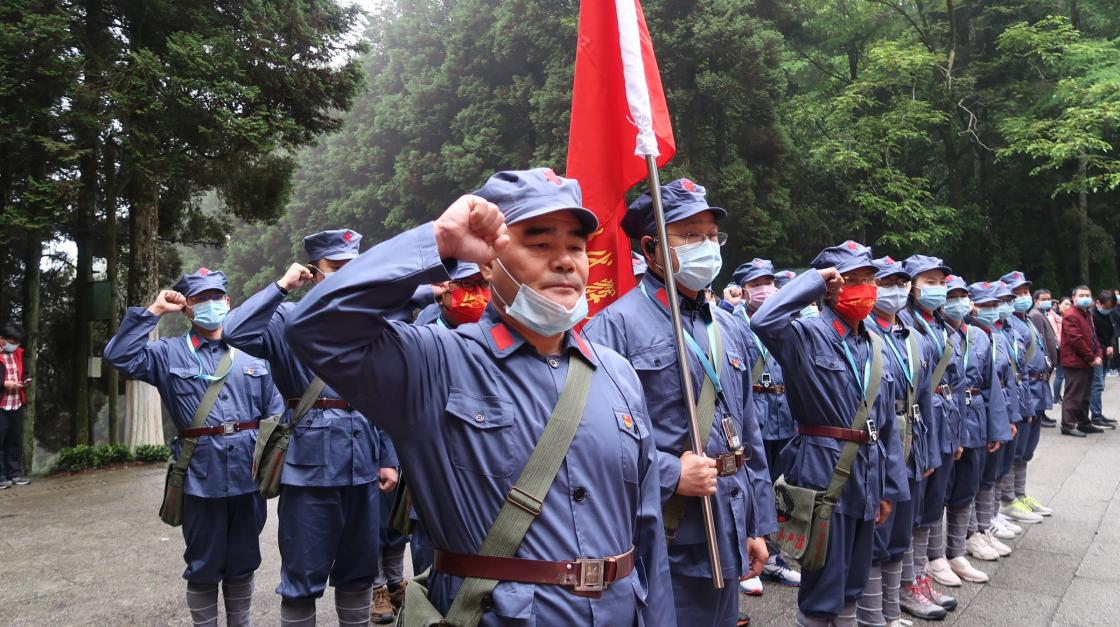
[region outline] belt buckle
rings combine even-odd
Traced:
[[[580,558],[575,561],[580,567],[579,582],[574,586],[574,590],[578,592],[601,592],[606,588],[605,579],[605,559],[588,559]]]
[[[222,435],[231,435],[236,433],[236,429],[237,423],[233,422],[224,422],[221,424],[222,430]]]
[[[722,454],[717,458],[718,467],[717,472],[718,476],[723,477],[733,476],[737,473],[738,467],[736,463],[736,456],[734,452]]]
[[[760,383],[763,387],[770,388],[772,384],[772,380],[770,372],[763,372],[760,377]]]
[[[971,391],[971,390],[965,390],[964,395],[966,405],[972,405],[973,395]]]
[[[868,435],[869,443],[874,443],[878,441],[879,435],[874,420],[869,417],[867,421],[867,425],[866,427]]]

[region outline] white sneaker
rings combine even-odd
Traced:
[[[1004,526],[1005,526],[1017,535],[1022,535],[1025,531],[1023,527],[1017,524],[1010,519],[997,512],[996,516],[1001,520]]]
[[[1000,539],[1014,539],[1016,536],[1015,532],[1009,527],[1004,519],[998,516],[994,516],[991,521],[991,529],[990,529],[994,536]]]
[[[991,528],[983,534],[984,539],[992,549],[996,551],[1000,557],[1004,557],[1010,555],[1012,551],[1010,547],[1003,543],[993,534]]]
[[[1029,524],[1037,524],[1043,522],[1043,517],[1033,511],[1031,507],[1020,500],[1016,500],[1009,504],[1002,506],[999,510],[1000,513],[1018,522]]]
[[[759,577],[753,577],[742,581],[739,584],[742,591],[749,596],[763,596],[763,585]]]
[[[992,561],[998,560],[999,554],[987,541],[985,533],[974,533],[966,540],[966,552],[979,560]],[[955,567],[953,571],[957,572]]]
[[[953,572],[965,581],[976,583],[986,583],[989,579],[987,574],[971,565],[971,564],[963,555],[949,560],[949,564]]]
[[[761,577],[771,581],[775,581],[789,587],[799,587],[801,582],[801,574],[789,566],[787,562],[778,554],[774,554],[769,557],[763,568]]]
[[[950,565],[950,563],[946,558],[942,557],[928,561],[926,568],[926,572],[939,584],[950,587],[958,587],[962,585],[961,580]]]

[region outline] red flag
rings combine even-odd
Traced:
[[[566,176],[580,180],[584,204],[598,215],[602,227],[589,241],[590,274],[587,289],[590,313],[594,314],[634,286],[629,239],[619,226],[626,208],[624,200],[628,189],[648,177],[644,155],[656,155],[659,168],[675,155],[675,144],[658,68],[639,0],[586,0],[581,2]]]

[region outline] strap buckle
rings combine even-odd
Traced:
[[[222,435],[232,435],[236,433],[237,422],[228,421],[221,424],[222,430]]]
[[[574,590],[578,592],[602,592],[606,586],[605,581],[606,575],[605,571],[606,559],[588,559],[580,558],[575,561],[580,569],[579,578],[579,582],[574,586]]]
[[[878,442],[879,436],[875,422],[871,417],[868,417],[866,425],[866,429],[868,434],[868,442],[873,443]]]
[[[764,387],[771,387],[772,383],[772,378],[770,372],[762,372],[759,383]]]
[[[543,507],[543,502],[516,485],[514,485],[507,494],[505,500],[516,507],[535,517],[539,516]]]
[[[964,394],[965,404],[970,405],[972,404],[973,396],[971,390],[966,389]]]

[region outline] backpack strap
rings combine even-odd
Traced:
[[[296,427],[318,399],[325,386],[325,382],[319,377],[315,376],[301,397],[299,402],[292,414],[290,423],[293,430]]]

